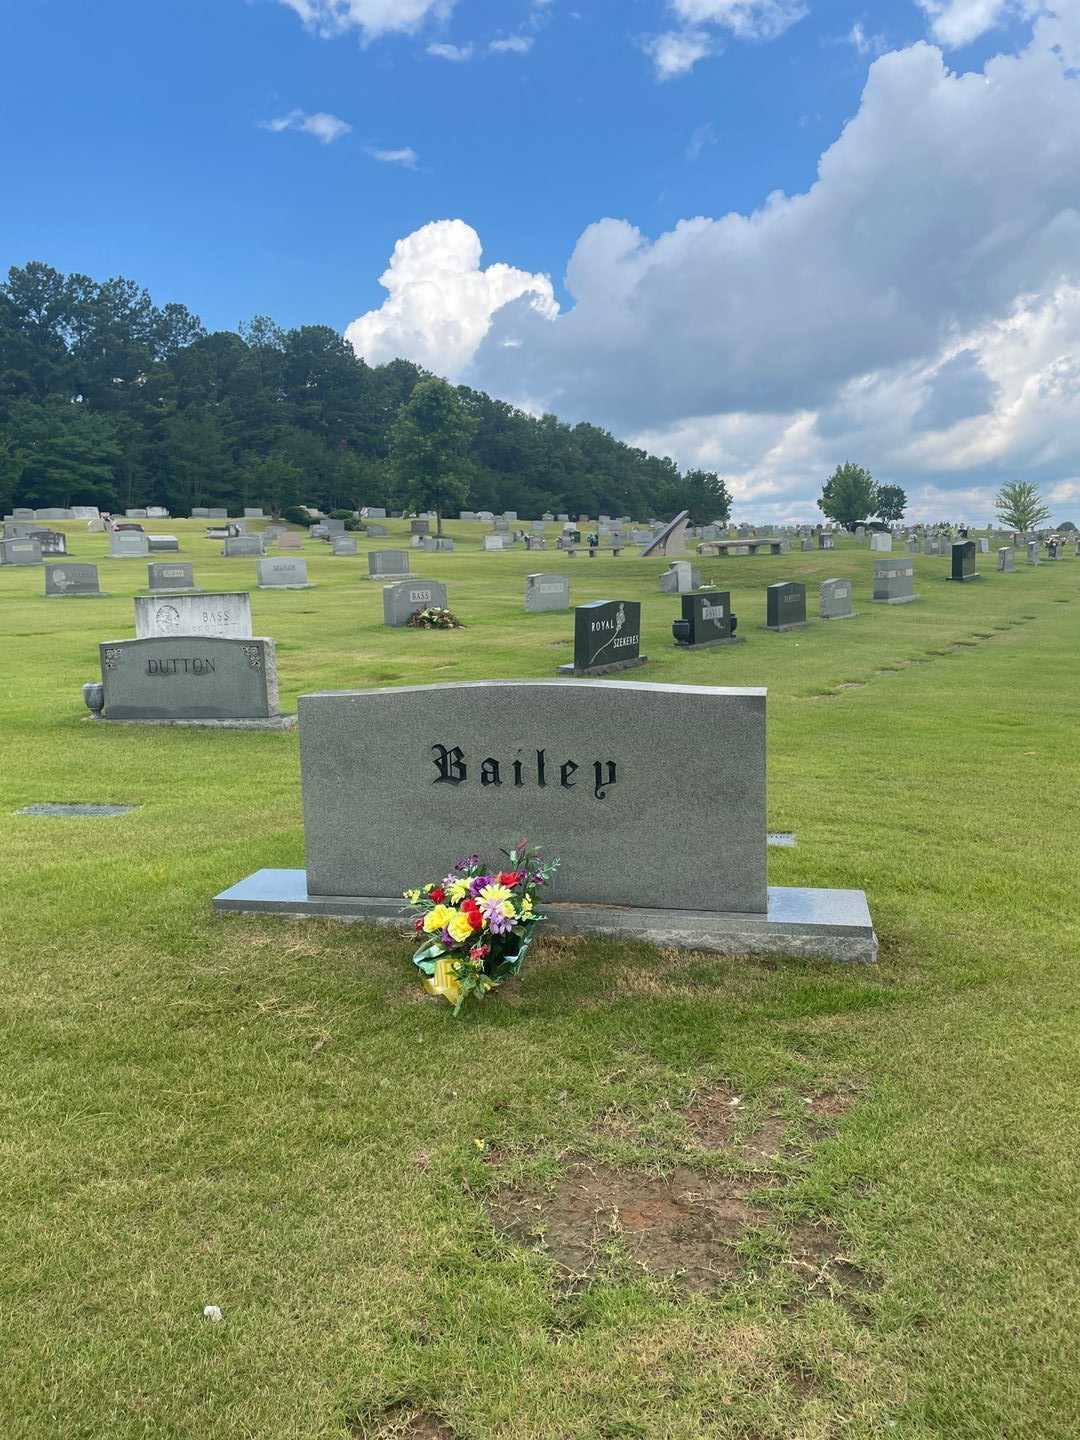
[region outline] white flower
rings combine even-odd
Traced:
[[[211,1304],[207,1304],[203,1310],[203,1316],[212,1322],[219,1322],[223,1320],[223,1312],[218,1306]]]

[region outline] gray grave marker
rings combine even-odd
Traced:
[[[45,565],[45,593],[46,597],[73,596],[91,598],[102,598],[97,564],[64,562]]]
[[[303,589],[314,588],[308,580],[306,560],[300,557],[282,556],[257,559],[257,586],[261,589]]]
[[[910,603],[920,598],[914,591],[914,564],[910,559],[888,559],[875,560],[873,601],[891,604]]]
[[[192,563],[168,562],[153,562],[148,565],[148,590],[156,591],[194,590],[195,584]]]
[[[289,728],[295,718],[279,715],[274,642],[264,638],[239,639],[190,635],[106,642],[100,645],[101,683],[85,686],[84,699],[98,720],[166,724],[199,723],[252,728]]]
[[[252,634],[251,597],[247,592],[194,594],[176,593],[134,597],[136,638],[177,636],[236,638],[249,638]]]
[[[820,617],[824,620],[854,618],[853,603],[853,589],[851,580],[836,578],[823,581],[820,588]]]
[[[448,608],[447,585],[437,581],[415,578],[383,588],[384,625],[395,627],[404,627],[412,615],[429,608]]]
[[[525,610],[532,613],[567,610],[570,606],[569,580],[565,575],[537,573],[526,576]]]

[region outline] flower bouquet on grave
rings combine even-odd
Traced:
[[[536,925],[544,918],[536,909],[538,889],[550,883],[561,862],[557,859],[547,861],[523,842],[506,853],[509,868],[487,867],[476,854],[458,861],[443,881],[404,892],[417,935],[425,938],[413,958],[427,993],[447,999],[457,1016],[470,996],[481,1001],[488,992],[519,972],[533,937]]]
[[[448,609],[440,607],[430,607],[414,612],[407,620],[407,625],[415,628],[428,629],[446,629],[465,628],[462,622]]]

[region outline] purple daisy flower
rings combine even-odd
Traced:
[[[480,893],[491,881],[491,877],[484,875],[476,877],[470,882],[469,889],[470,896],[475,899]]]

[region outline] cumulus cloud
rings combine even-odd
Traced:
[[[390,294],[382,306],[359,317],[344,333],[358,355],[375,365],[402,356],[451,378],[458,378],[487,334],[493,315],[510,302],[516,302],[549,320],[559,312],[550,278],[501,264],[481,267],[482,249],[478,233],[459,219],[430,223],[396,244],[391,262],[379,281]]]
[[[260,123],[260,127],[275,133],[294,131],[310,135],[324,144],[330,144],[348,134],[352,129],[351,125],[338,117],[324,112],[307,113],[297,108],[282,116]]]
[[[324,38],[332,38],[356,29],[366,42],[393,32],[414,32],[429,18],[442,18],[449,15],[455,0],[279,0],[297,14],[308,29]]]
[[[918,0],[920,7],[930,18],[932,37],[946,47],[958,47],[970,43],[1014,16],[1033,16],[1042,12],[1046,7],[1038,0]]]
[[[489,51],[495,54],[504,53],[525,54],[530,51],[534,43],[533,37],[525,35],[515,35],[490,41]]]
[[[665,81],[687,73],[700,61],[714,52],[714,41],[705,31],[688,30],[667,32],[643,40],[643,48],[653,61],[657,80]]]

